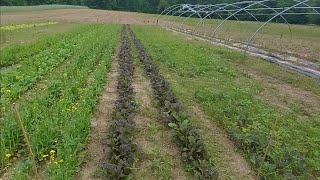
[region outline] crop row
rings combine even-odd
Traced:
[[[133,91],[132,80],[134,68],[132,59],[131,50],[131,44],[128,37],[128,26],[123,26],[121,37],[121,45],[119,55],[119,63],[120,67],[119,72],[118,83],[117,88],[118,98],[116,102],[115,111],[113,115],[113,119],[110,130],[112,132],[109,138],[111,150],[110,154],[109,161],[103,165],[106,175],[107,179],[125,179],[131,172],[131,168],[134,162],[134,158],[133,154],[136,148],[132,140],[134,126],[133,117],[134,119],[135,109],[134,93]]]
[[[42,91],[30,98],[27,98],[20,101],[20,112],[26,129],[30,137],[30,143],[35,152],[37,161],[49,164],[49,173],[54,177],[59,177],[63,179],[71,177],[77,166],[77,154],[82,148],[89,131],[91,115],[105,81],[105,75],[110,66],[112,57],[117,40],[117,27],[113,26],[94,26],[89,32],[91,39],[86,45],[82,44],[83,51],[66,67],[63,73],[55,74],[46,83],[46,87]],[[1,152],[11,153],[13,156],[24,152],[24,146],[21,146],[22,142],[21,132],[18,130],[15,115],[8,110],[4,116],[4,132],[1,133]],[[0,158],[2,167],[9,159]],[[54,152],[54,155],[48,159],[50,152]]]
[[[19,97],[22,93],[30,88],[39,80],[45,75],[51,71],[56,67],[60,65],[68,60],[73,57],[79,55],[75,53],[83,50],[81,49],[88,46],[88,41],[98,35],[96,31],[87,31],[82,34],[72,35],[73,37],[61,39],[60,41],[55,43],[50,41],[50,43],[54,43],[51,48],[43,50],[35,55],[27,55],[28,59],[22,62],[19,66],[11,67],[1,72],[1,83],[0,96],[1,94],[0,103],[2,104],[6,104]],[[33,54],[32,50],[29,54]],[[33,49],[31,45],[31,49]],[[6,59],[6,57],[3,58]]]
[[[144,63],[144,68],[146,73],[151,80],[152,87],[157,101],[160,108],[160,114],[162,118],[164,123],[173,129],[176,144],[180,147],[182,151],[181,155],[184,161],[188,163],[192,168],[194,175],[195,179],[215,179],[219,176],[217,172],[209,161],[206,155],[206,152],[204,147],[204,143],[199,134],[198,130],[191,125],[191,117],[187,113],[182,107],[181,103],[180,103],[170,87],[169,83],[165,79],[159,72],[158,68],[154,63],[152,58],[144,47],[143,45],[133,32],[134,31],[130,31],[131,36],[139,52],[139,56],[140,60]]]
[[[51,49],[57,46],[57,43],[61,41],[70,40],[79,38],[82,34],[83,33],[88,31],[90,27],[91,26],[80,26],[83,28],[76,28],[69,32],[62,34],[55,35],[51,37],[40,40],[30,44],[22,45],[21,44],[17,45],[13,45],[4,49],[0,49],[2,60],[1,58],[0,64],[0,68],[3,68],[2,69],[15,64],[20,63],[26,60],[31,60],[30,57],[32,57],[40,53],[45,50]]]

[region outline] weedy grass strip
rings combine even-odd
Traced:
[[[0,96],[1,94],[0,103],[2,105],[12,101],[20,96],[20,94],[27,90],[39,80],[46,74],[51,71],[56,67],[73,57],[77,55],[76,52],[78,52],[87,44],[88,40],[93,38],[99,34],[93,33],[96,31],[87,31],[82,34],[77,33],[76,38],[66,38],[55,44],[53,48],[44,50],[38,54],[30,58],[26,61],[21,64],[21,66],[15,69],[8,72],[1,72],[1,83]]]
[[[57,74],[51,74],[50,78],[48,79],[46,84],[46,88],[37,92],[37,94],[33,94],[33,97],[29,99],[27,97],[17,101],[22,103],[22,111],[28,112],[27,114],[35,113],[41,115],[46,108],[50,107],[61,99],[63,95],[68,94],[64,92],[68,87],[72,87],[76,81],[80,78],[85,78],[90,71],[93,62],[91,60],[95,59],[93,54],[90,52],[96,52],[97,50],[96,46],[98,46],[98,39],[90,42],[81,47],[86,51],[83,51],[78,54],[70,59],[70,64],[62,71],[54,72]],[[1,110],[2,114],[1,115],[4,119],[4,130],[0,137],[3,138],[3,145],[0,149],[4,151],[12,153],[16,149],[20,149],[17,145],[21,143],[21,138],[17,135],[21,132],[16,128],[15,117],[11,110],[10,102],[6,102]],[[31,118],[25,124],[28,129],[32,127],[36,120]],[[94,33],[93,32],[92,37],[97,35],[101,32],[98,31]],[[46,147],[47,143],[39,143]],[[100,45],[101,50],[104,46]],[[79,76],[74,77],[77,73]],[[75,89],[73,93],[76,93]],[[90,61],[87,60],[88,57]]]
[[[130,34],[139,52],[140,59],[144,64],[144,68],[146,73],[151,80],[152,87],[160,109],[160,114],[165,124],[170,127],[174,130],[174,135],[176,144],[181,147],[182,151],[181,155],[183,159],[192,169],[195,179],[218,179],[218,173],[211,162],[209,162],[204,146],[204,143],[199,134],[198,130],[191,125],[191,118],[183,108],[181,104],[176,97],[171,89],[169,84],[162,75],[161,76],[157,67],[154,63],[152,58],[144,47],[143,45],[130,28]]]
[[[108,179],[126,179],[131,173],[131,168],[134,162],[134,154],[136,146],[133,142],[133,137],[135,108],[134,93],[132,84],[133,78],[134,67],[131,52],[131,45],[128,36],[128,25],[123,26],[121,34],[121,45],[119,55],[119,73],[117,89],[118,97],[116,104],[115,111],[113,115],[113,121],[110,129],[112,133],[109,138],[111,150],[108,162],[103,164],[103,175]]]
[[[32,145],[39,162],[48,164],[50,177],[58,179],[65,179],[70,178],[75,171],[78,164],[77,154],[82,148],[89,131],[91,115],[100,93],[106,79],[105,75],[110,68],[112,57],[117,41],[117,34],[118,26],[103,26],[99,25],[91,30],[95,36],[91,38],[90,42],[84,51],[76,60],[72,65],[68,67],[66,73],[61,74],[54,82],[50,82],[46,95],[38,95],[32,98],[27,101],[21,102],[23,109],[20,110],[25,122],[26,128],[32,138],[30,143]],[[13,117],[8,115],[5,120],[8,131],[3,134],[6,144],[1,150],[8,151],[14,139],[18,139],[17,143],[21,140],[19,133],[14,131],[16,124],[10,123]],[[11,150],[24,149],[17,144]],[[51,151],[55,153],[52,156]],[[26,174],[29,172],[20,172]]]
[[[51,49],[56,47],[60,41],[67,39],[67,40],[71,41],[75,39],[79,38],[79,36],[88,31],[91,26],[84,25],[81,25],[81,26],[73,29],[69,32],[64,33],[55,35],[51,37],[40,40],[37,41],[30,44],[24,44],[12,45],[3,49],[0,50],[1,56],[0,67],[2,72],[7,70],[9,67],[18,63],[21,63],[25,61],[32,60],[31,56],[32,57],[42,52],[42,51]]]

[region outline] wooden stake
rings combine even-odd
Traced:
[[[33,153],[28,137],[27,133],[24,127],[22,119],[18,110],[18,108],[17,108],[15,103],[13,103],[14,107],[14,109],[18,118],[18,121],[19,125],[24,137],[26,145],[27,145],[29,153],[31,156],[33,164],[32,162],[32,168],[34,173],[37,178],[38,176],[37,169],[37,165],[35,159],[35,155]]]

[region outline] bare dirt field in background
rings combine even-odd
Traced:
[[[29,12],[24,12],[2,13],[1,16],[1,25],[9,24],[13,24],[37,22],[42,21],[40,22],[47,21],[58,21],[80,23],[108,23],[131,24],[156,24],[156,16],[140,13],[131,12],[111,11],[104,10],[86,9],[59,9],[55,10],[49,10]]]

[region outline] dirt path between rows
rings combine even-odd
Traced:
[[[83,163],[79,172],[76,176],[76,179],[82,180],[101,179],[94,176],[99,169],[107,154],[109,154],[109,148],[107,144],[107,139],[108,129],[112,120],[112,115],[114,108],[115,102],[117,98],[117,83],[119,66],[118,61],[118,57],[115,57],[112,63],[110,71],[107,76],[107,83],[103,91],[98,105],[94,114],[94,117],[91,122],[91,132],[89,136],[89,142],[87,146],[86,153],[86,158]]]
[[[183,164],[180,157],[181,157],[179,149],[171,140],[172,136],[168,129],[164,128],[162,124],[159,122],[158,115],[158,111],[155,107],[155,103],[152,98],[153,94],[150,82],[144,75],[143,68],[136,64],[135,68],[134,83],[133,85],[136,96],[136,100],[138,104],[138,109],[135,117],[136,129],[135,142],[140,146],[140,150],[137,163],[134,171],[135,179],[146,179],[150,180],[155,179],[173,179],[177,180],[184,179],[191,179],[189,174],[184,171]]]
[[[191,107],[191,111],[193,112],[194,116],[198,118],[201,123],[197,123],[202,132],[204,140],[207,146],[215,146],[209,149],[215,149],[216,152],[210,154],[219,156],[214,158],[214,160],[217,160],[217,168],[219,172],[219,179],[229,179],[233,179],[237,177],[237,179],[246,180],[252,180],[256,179],[255,176],[255,172],[252,170],[250,165],[242,155],[237,152],[234,144],[228,137],[226,132],[220,127],[210,119],[210,117],[205,114],[199,106],[195,105]]]

